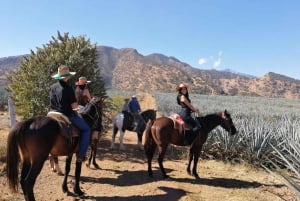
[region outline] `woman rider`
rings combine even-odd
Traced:
[[[177,102],[181,107],[181,109],[179,113],[182,117],[184,121],[184,122],[189,124],[193,127],[190,133],[188,132],[185,133],[189,133],[185,135],[185,140],[184,144],[187,145],[187,144],[191,144],[199,132],[201,127],[198,121],[199,120],[194,119],[191,115],[192,112],[195,112],[199,114],[199,110],[194,107],[191,103],[191,101],[189,97],[188,89],[187,85],[182,83],[176,89],[178,92],[177,98]]]

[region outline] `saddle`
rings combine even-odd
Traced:
[[[61,132],[59,133],[63,136],[69,139],[74,138],[72,137],[77,137],[79,136],[79,132],[78,131],[76,132],[74,127],[68,117],[63,114],[59,112],[53,111],[49,111],[51,112],[48,112],[47,116],[52,118],[59,122]]]
[[[175,114],[171,114],[168,118],[169,118],[173,121],[174,125],[174,129],[179,131],[179,134],[185,134],[186,132],[187,131],[192,129],[192,126],[189,124],[185,123],[182,117],[178,114],[174,113]]]

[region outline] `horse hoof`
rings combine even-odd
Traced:
[[[80,196],[84,195],[84,192],[79,189],[74,189],[74,193],[76,196]]]
[[[168,175],[164,175],[163,177],[164,179],[168,179],[170,177]]]
[[[58,172],[57,173],[58,176],[63,176],[64,174],[60,171]]]
[[[63,193],[68,193],[69,192],[67,186],[62,186],[62,189]]]
[[[95,163],[96,164],[93,164],[95,169],[100,169],[100,166],[99,165]]]
[[[90,164],[88,163],[86,163],[86,167],[89,168],[90,168]]]

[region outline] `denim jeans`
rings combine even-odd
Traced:
[[[79,149],[77,153],[77,156],[80,157],[85,157],[86,155],[87,150],[89,145],[90,140],[90,136],[91,132],[90,128],[87,124],[82,118],[75,114],[74,114],[69,117],[69,118],[74,125],[80,130],[79,145]]]

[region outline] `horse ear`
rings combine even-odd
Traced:
[[[222,119],[226,119],[227,113],[226,109],[223,113],[222,111],[220,115]]]

